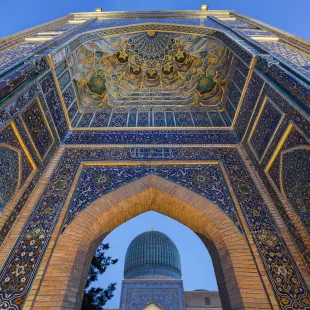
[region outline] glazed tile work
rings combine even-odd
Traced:
[[[309,267],[310,265],[310,251],[291,219],[281,201],[282,196],[286,197],[285,191],[280,184],[280,176],[286,175],[280,170],[280,155],[282,151],[275,157],[267,174],[269,179],[267,179],[265,170],[285,132],[291,122],[296,125],[298,129],[293,129],[281,150],[285,150],[286,146],[290,143],[289,148],[294,147],[306,147],[310,144],[307,136],[309,132],[309,115],[297,104],[285,95],[271,86],[267,80],[262,82],[264,86],[261,91],[256,100],[257,104],[251,117],[252,112],[248,113],[243,110],[241,113],[248,116],[250,121],[249,127],[254,128],[251,136],[251,130],[247,130],[244,140],[243,145],[260,175],[262,180],[269,192],[278,210],[294,239],[294,240]],[[309,228],[307,210],[300,209],[300,205],[296,204],[296,201],[300,201],[304,202],[304,198],[301,198],[296,194],[296,200],[292,206],[307,230]],[[270,111],[268,119],[263,123],[259,124],[258,120],[264,103],[273,102],[273,107]],[[306,172],[302,170],[309,166],[304,159],[299,169],[302,169],[301,175],[295,166],[296,172],[289,171],[296,177],[297,186],[299,178],[302,178],[304,184],[308,184]],[[275,129],[272,134],[269,125],[278,119],[281,113],[283,119],[278,124],[274,124]],[[261,150],[259,152],[265,156],[260,158],[254,148]],[[291,184],[296,182],[290,179]],[[303,192],[301,189],[298,194]],[[259,79],[263,78],[262,74]],[[304,186],[303,190],[308,187]]]
[[[258,99],[258,106],[261,106],[263,101],[267,98],[274,103],[274,106],[278,108],[281,112],[281,113],[286,115],[286,119],[288,119],[295,124],[307,135],[309,134],[309,114],[304,108],[299,105],[289,97],[286,93],[282,92],[278,89],[268,82],[264,76],[260,74],[259,76],[264,79],[265,83],[261,94]],[[254,111],[256,114],[257,110]]]
[[[11,69],[14,64],[18,63],[22,63],[32,56],[36,54],[41,54],[52,45],[57,44],[58,41],[67,37],[71,34],[74,34],[82,26],[75,24],[67,24],[68,20],[67,18],[62,21],[56,22],[51,22],[49,26],[41,27],[41,31],[30,31],[28,35],[21,36],[21,37],[15,40],[15,42],[9,42],[9,44],[0,44],[1,51],[0,54],[0,73],[6,72]],[[41,40],[34,40],[39,39]]]
[[[278,41],[262,41],[264,42],[260,42],[263,46],[267,48],[268,51],[275,54],[282,59],[290,63],[292,63],[291,66],[299,71],[309,78],[310,78],[310,55],[303,52],[284,42]]]
[[[238,227],[240,231],[242,230],[239,221],[234,204],[229,193],[225,180],[218,165],[197,165],[149,166],[131,166],[85,167],[80,176],[71,202],[68,211],[65,221],[64,230],[80,211],[86,208],[94,201],[104,195],[120,187],[150,174],[156,175],[190,189],[211,201],[221,209],[234,223]],[[87,194],[91,188],[92,195]]]
[[[43,162],[38,167],[37,172],[34,176],[30,183],[23,193],[10,214],[1,228],[0,233],[0,246],[2,245],[18,216],[26,204],[31,194],[38,183],[43,172],[49,162],[54,154],[57,146],[53,146],[46,157],[45,157]]]
[[[0,169],[1,173],[0,182],[0,212],[2,211],[7,203],[13,196],[18,187],[18,183],[20,178],[19,175],[19,167],[20,163],[19,154],[16,150],[11,149],[3,144],[0,144]]]
[[[257,66],[265,75],[273,80],[277,85],[279,87],[284,90],[293,97],[295,101],[299,104],[309,113],[310,111],[310,89],[309,82],[304,82],[298,77],[287,70],[283,67],[276,61],[272,57],[268,56],[269,57],[259,57],[257,62]]]
[[[310,174],[310,148],[308,144],[308,146],[300,147],[282,152],[281,165],[281,176],[280,183],[283,188],[283,192],[293,207],[296,212],[304,223],[309,230],[310,224],[310,218],[308,206],[310,205],[310,195],[309,197],[310,185],[308,181]],[[291,176],[295,174],[297,171],[298,175],[291,181]]]
[[[251,55],[261,53],[262,49],[255,49],[255,47],[247,44],[242,40],[238,40],[230,31],[226,30],[214,21],[210,21],[213,26],[218,25],[214,28],[220,28],[222,31],[200,27],[194,27],[178,25],[160,24],[155,23],[153,24],[144,24],[125,27],[115,28],[100,30],[83,34],[78,37],[69,44],[66,44],[66,47],[59,52],[54,51],[52,54],[52,58],[55,65],[57,65],[79,47],[87,42],[99,40],[106,36],[127,35],[133,32],[152,32],[185,33],[189,35],[213,37],[216,40],[218,40],[223,43],[233,52],[241,58],[245,63],[249,64],[251,60]]]
[[[64,111],[61,105],[61,102],[57,92],[56,86],[51,73],[48,73],[40,82],[40,84],[42,88],[42,91],[50,112],[52,116],[53,121],[56,127],[60,140],[63,140],[66,135],[68,131],[68,125],[66,121]]]
[[[302,274],[301,262],[295,260],[286,245],[294,241],[305,261],[310,267],[310,252],[299,224],[289,216],[287,209],[293,210],[309,233],[309,138],[310,85],[309,78],[309,46],[296,38],[290,38],[258,23],[234,13],[199,14],[195,11],[186,14],[154,12],[145,15],[121,13],[117,18],[96,19],[90,15],[79,23],[74,15],[10,40],[1,41],[0,66],[3,70],[0,76],[0,213],[4,210],[17,191],[21,197],[12,209],[0,231],[1,246],[24,206],[61,143],[66,148],[42,194],[24,226],[0,272],[0,308],[22,310],[74,180],[79,178],[66,216],[62,224],[62,231],[68,226],[77,214],[101,196],[149,174],[154,174],[187,188],[213,202],[239,229],[242,237],[247,225],[259,254],[280,309],[310,309],[310,293]],[[292,238],[283,239],[268,208],[259,193],[257,186],[264,186],[283,220]],[[28,36],[40,37],[39,31],[55,31],[56,35],[49,41],[37,43],[25,41]],[[246,168],[240,152],[247,158],[258,174],[260,184],[255,184]],[[259,37],[280,37],[278,41],[259,41]],[[227,184],[232,187],[238,206],[233,203]],[[77,172],[82,162],[88,162],[79,176]],[[139,288],[131,288],[133,297]],[[139,302],[134,298],[135,308]]]
[[[23,186],[33,168],[27,157],[16,136],[10,123],[13,120],[19,135],[25,145],[36,168],[36,173],[14,207],[0,231],[0,244],[2,244],[17,217],[24,206],[33,190],[37,184],[41,175],[54,153],[56,148],[59,144],[58,136],[53,124],[51,116],[46,104],[44,95],[39,80],[34,85],[30,85],[24,92],[20,94],[7,105],[5,109],[0,112],[2,123],[2,127],[0,131],[0,138],[3,146],[13,147],[20,150],[21,158],[21,167],[20,171],[21,175],[20,181]],[[27,127],[24,118],[24,111],[33,111],[32,107],[38,108],[37,104],[40,104],[39,123],[37,118],[33,128],[34,131],[34,139],[38,133],[38,139],[31,140],[30,135],[30,131]],[[42,118],[43,113],[50,126],[48,128]],[[41,154],[44,158],[41,157],[37,149],[41,149]],[[38,148],[36,148],[34,141],[36,141]],[[42,76],[42,81],[46,78]],[[32,118],[32,113],[29,114]],[[4,210],[4,205],[1,209]]]
[[[5,50],[0,52],[0,73],[4,68],[5,70],[5,65],[9,65],[15,62],[20,56],[21,54],[24,58],[25,57],[32,55],[32,50],[36,47],[42,44],[42,42],[21,42],[12,46],[9,50]]]
[[[104,145],[127,144],[131,145],[136,144],[142,145],[144,144],[161,145],[159,144],[174,145],[190,144],[197,145],[215,145],[219,144],[230,145],[238,144],[238,139],[233,131],[225,130],[179,130],[159,130],[155,131],[147,130],[138,130],[132,131],[118,130],[116,131],[73,131],[68,135],[64,141],[65,144],[100,144]]]
[[[263,81],[255,72],[253,72],[242,103],[241,104],[241,109],[236,122],[235,127],[235,131],[239,137],[241,140],[247,128],[249,122],[256,103],[260,95],[264,82]]]
[[[156,15],[152,13],[147,16],[139,16],[135,18],[127,18],[129,17],[122,18],[99,20],[93,20],[83,27],[78,30],[77,33],[81,34],[102,29],[112,27],[119,27],[131,25],[133,26],[141,24],[150,24],[183,25],[187,25],[184,29],[188,28],[188,26],[194,26],[209,27],[214,29],[218,29],[229,35],[235,42],[237,42],[247,50],[249,50],[253,53],[258,53],[259,49],[254,46],[249,44],[243,40],[240,40],[238,36],[230,29],[222,25],[216,18],[212,16],[199,18],[184,18],[184,16],[177,16],[173,17],[162,15]],[[52,47],[47,50],[47,52],[52,54],[63,44],[74,38],[76,36],[73,34],[67,36],[66,40],[61,40]]]
[[[281,120],[282,115],[280,111],[278,111],[276,107],[271,102],[268,98],[265,98],[265,104],[261,108],[257,121],[254,125],[252,130],[252,134],[250,138],[249,137],[249,142],[256,156],[259,161],[261,160],[268,145]]]
[[[286,226],[305,261],[309,268],[310,266],[310,250],[302,236],[297,228],[297,224],[292,221],[291,217],[288,213],[286,207],[282,201],[283,190],[281,190],[280,181],[280,177],[279,160],[276,158],[267,174],[264,170],[269,158],[268,153],[269,151],[272,155],[274,150],[286,131],[289,124],[285,122],[280,127],[273,141],[269,147],[270,150],[266,153],[265,159],[259,164],[250,147],[245,142],[243,145],[249,157],[256,168],[262,181],[266,188]],[[306,229],[309,229],[307,209],[305,213],[302,207],[302,212],[293,205],[294,210],[300,218]],[[301,134],[293,129],[290,134],[294,135],[295,140],[293,145],[303,144],[307,147],[309,144]],[[304,180],[305,176],[304,172],[301,172],[297,179]],[[292,175],[297,175],[300,172],[296,165],[296,170]],[[305,167],[299,166],[299,169],[307,169],[308,166],[307,162]],[[303,181],[304,186],[303,191],[307,186],[308,182]],[[290,176],[290,179],[294,185],[295,181],[292,181],[292,176]],[[296,197],[299,202],[300,197],[298,194]]]
[[[56,224],[58,218],[79,166],[83,161],[140,160],[153,160],[153,154],[157,155],[156,160],[160,159],[159,154],[164,151],[160,149],[143,149],[142,153],[138,153],[140,149],[130,148],[92,149],[83,148],[79,149],[70,149],[66,150],[51,179],[46,187],[16,244],[0,274],[2,301],[11,307],[18,308],[23,304],[31,285],[38,267]],[[242,162],[237,150],[228,148],[200,149],[178,148],[180,149],[171,149],[170,156],[172,160],[211,160],[222,161],[244,217],[254,239],[273,289],[277,297],[280,308],[289,310],[293,307],[306,308],[310,305],[308,289],[268,210]],[[164,148],[165,152],[170,151]],[[103,181],[107,178],[103,177]]]
[[[0,106],[1,104],[1,100],[5,98],[24,83],[36,77],[41,73],[48,69],[47,60],[45,56],[48,52],[49,48],[66,39],[70,36],[74,36],[81,27],[87,26],[90,21],[86,21],[81,25],[77,24],[64,24],[67,20],[60,22],[60,26],[58,22],[46,26],[41,29],[43,31],[59,32],[59,35],[52,35],[52,40],[43,42],[42,44],[36,44],[32,42],[25,42],[26,37],[15,40],[14,44],[10,42],[6,44],[0,45],[2,49],[1,55],[3,59],[8,59],[12,61],[7,62],[1,66],[0,79]],[[31,50],[28,47],[26,54],[21,52],[17,53],[14,51],[18,48],[15,46],[27,47],[34,46]],[[37,36],[40,34],[35,32],[31,34]],[[16,68],[13,66],[17,65]]]
[[[29,176],[32,171],[33,171],[33,167],[23,148],[13,130],[13,128],[11,124],[10,124],[0,132],[0,141],[1,145],[6,145],[11,146],[17,149],[21,152],[21,170],[20,185],[23,185],[26,180]]]
[[[68,114],[71,121],[71,126],[81,129],[84,127],[89,127],[93,128],[100,127],[224,127],[231,126],[233,117],[235,113],[235,109],[230,107],[221,112],[215,111],[211,112],[203,108],[179,108],[175,107],[169,108],[156,108],[144,107],[139,109],[135,108],[107,109],[103,111],[92,113],[79,113],[76,103],[72,103],[72,107],[76,113],[77,118],[72,125],[73,119],[70,118],[76,115],[68,110]]]
[[[0,111],[0,123],[1,127],[5,124],[17,113],[30,101],[38,95],[39,91],[38,84],[36,83],[33,85],[25,91],[22,95],[18,96],[18,98],[10,102],[5,108]]]
[[[309,182],[307,181],[309,176],[309,163],[310,157],[309,148],[310,144],[308,139],[307,139],[297,130],[293,128],[274,161],[268,173],[279,190],[283,192],[306,227],[309,230],[310,219],[308,210],[309,202]],[[292,179],[292,174],[295,177]]]
[[[183,286],[182,282],[172,281],[142,281],[136,282],[124,281],[122,285],[122,291],[120,305],[120,309],[131,309],[129,310],[138,309],[143,309],[147,306],[152,302],[161,307],[161,309],[177,309],[181,310],[184,309],[184,301]]]
[[[23,114],[23,118],[26,126],[28,130],[41,157],[43,157],[51,146],[53,142],[51,133],[50,133],[48,125],[44,118],[42,111],[39,104],[36,99],[26,110]]]
[[[40,56],[34,56],[30,60],[25,62],[19,66],[15,69],[3,75],[0,75],[0,107],[2,104],[1,100],[7,97],[11,94],[22,85],[28,81],[35,78],[40,74],[48,69],[48,67],[46,59]]]

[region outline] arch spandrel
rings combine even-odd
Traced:
[[[218,162],[202,162],[195,164],[189,162],[162,164],[154,162],[144,163],[135,163],[131,162],[114,165],[111,163],[98,163],[94,166],[90,163],[84,163],[80,173],[78,182],[75,188],[73,196],[69,206],[65,221],[64,230],[76,216],[76,215],[96,200],[114,190],[138,179],[151,175],[158,176],[164,180],[168,180],[189,189],[214,203],[238,228],[241,233],[242,231],[241,224],[232,198],[222,171],[223,167]]]

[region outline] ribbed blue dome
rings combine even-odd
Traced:
[[[152,279],[163,278],[168,278],[181,279],[181,266],[179,253],[175,245],[169,237],[162,233],[157,231],[150,231],[138,235],[130,244],[127,250],[125,260],[124,279],[145,278]]]

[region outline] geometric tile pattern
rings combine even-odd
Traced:
[[[5,50],[0,52],[0,71],[1,71],[13,64],[13,63],[25,58],[26,57],[32,54],[33,50],[34,49],[38,46],[42,44],[42,42],[26,42],[22,41],[22,42],[16,44]]]
[[[89,127],[95,128],[98,127],[226,127],[231,125],[231,118],[233,118],[235,109],[230,115],[225,110],[220,112],[216,111],[210,112],[204,107],[199,108],[177,107],[166,108],[164,107],[153,108],[145,107],[139,109],[135,108],[107,109],[94,113],[95,114],[89,113],[77,114],[77,123],[73,118],[76,114],[71,111],[77,112],[77,108],[72,106],[68,111],[69,117],[72,115],[71,123],[74,122],[78,128]]]
[[[21,176],[20,185],[22,186],[29,176],[32,171],[33,171],[33,167],[29,160],[29,159],[23,149],[16,135],[15,134],[11,125],[7,125],[3,130],[0,130],[0,142],[13,147],[21,151]]]
[[[280,181],[282,185],[284,193],[298,215],[306,227],[310,230],[310,214],[309,210],[310,202],[310,146],[306,147],[307,146],[294,148],[286,150],[282,155],[281,166],[281,174],[282,178]]]
[[[236,133],[240,139],[242,139],[247,127],[252,114],[256,103],[259,97],[261,90],[263,86],[263,80],[254,72],[253,72],[242,103],[241,104],[241,108],[235,125],[235,129]]]
[[[64,89],[66,85],[70,82],[70,76],[68,71],[65,71],[65,72],[61,74],[62,75],[58,78],[59,82],[59,85],[61,89]]]
[[[309,118],[307,113],[303,109],[287,96],[277,89],[270,83],[265,82],[264,87],[261,91],[261,95],[259,98],[258,107],[261,107],[266,97],[274,104],[274,107],[278,108],[281,113],[286,115],[286,120],[290,120],[293,123],[303,132],[308,133],[309,131]],[[262,75],[257,74],[261,81],[264,82]],[[255,113],[259,111],[254,111]],[[252,122],[254,120],[254,116],[253,118]]]
[[[158,127],[217,127],[230,126],[236,109],[229,106],[230,112],[216,106],[225,106],[226,98],[230,91],[227,86],[234,67],[231,55],[223,48],[223,44],[211,37],[204,36],[182,35],[152,31],[130,34],[87,42],[74,51],[69,58],[69,67],[72,72],[78,100],[74,103],[75,98],[71,95],[72,83],[68,88],[69,76],[68,71],[63,71],[58,77],[64,100],[73,127]],[[234,77],[240,94],[246,79],[238,70]],[[154,69],[154,77],[149,73]],[[207,109],[212,105],[212,113]],[[230,65],[230,73],[226,65]],[[196,113],[200,106],[201,111]],[[58,68],[64,68],[63,64]],[[123,54],[119,54],[120,49]]]
[[[170,160],[201,160],[222,161],[244,217],[256,245],[280,308],[285,309],[299,308],[304,309],[310,306],[310,293],[304,281],[296,264],[279,232],[275,223],[245,167],[237,149],[231,148],[203,148],[145,149],[140,158],[138,148],[97,148],[93,149],[81,148],[66,150],[49,182],[45,188],[33,212],[13,248],[0,274],[0,298],[6,302],[7,307],[14,309],[20,309],[24,303],[25,299],[33,281],[54,229],[79,166],[82,161],[94,161],[151,160],[165,160],[168,153]]]
[[[56,149],[59,144],[58,136],[51,118],[50,112],[46,105],[45,97],[41,87],[40,81],[36,81],[36,83],[31,85],[23,92],[13,99],[0,114],[0,119],[4,121],[1,125],[13,120],[20,137],[28,150],[37,168],[36,172],[29,184],[13,208],[6,221],[2,226],[0,232],[0,244],[2,244],[24,206],[25,206],[30,195],[37,184],[42,173],[49,162]],[[30,134],[25,125],[25,123],[22,119],[24,110],[35,101],[33,100],[38,100],[50,127],[53,136],[57,138],[44,158],[42,159],[35,145],[31,139]],[[16,137],[12,129],[12,126],[8,126],[1,130],[0,131],[0,142],[11,145],[16,148],[21,150],[21,184],[22,186],[32,170],[31,165],[22,147]],[[47,83],[43,83],[44,89],[47,89]],[[41,80],[48,81],[44,76]],[[57,102],[54,101],[54,107]]]
[[[282,153],[287,149],[310,144],[302,133],[309,132],[309,120],[306,115],[304,110],[290,98],[285,95],[278,89],[273,86],[267,81],[263,79],[265,75],[259,74],[256,70],[255,75],[259,76],[263,83],[265,81],[264,87],[260,90],[260,96],[258,99],[257,107],[254,112],[247,109],[252,102],[256,102],[257,98],[252,101],[247,101],[247,105],[241,108],[240,115],[247,114],[248,122],[251,118],[251,123],[249,127],[253,126],[259,112],[266,102],[266,97],[282,115],[281,120],[274,133],[270,142],[264,152],[261,158],[257,158],[254,148],[256,143],[243,143],[243,146],[259,174],[260,178],[264,184],[274,202],[294,241],[308,266],[310,266],[310,251],[295,224],[292,220],[290,215],[281,201],[283,193],[280,186],[281,160]],[[287,128],[290,123],[295,124],[288,137],[283,145],[281,150],[273,161],[271,166],[265,174],[265,170]],[[307,217],[303,214],[299,214],[298,210],[295,210],[297,214],[307,229],[309,229],[309,225],[307,225]],[[267,127],[260,131],[260,136],[263,136],[265,131],[269,132]],[[288,82],[295,90],[296,85],[292,81]],[[266,123],[273,122],[272,118],[266,119]],[[239,114],[236,125],[237,132],[238,130],[238,123],[240,118]],[[246,129],[247,124],[245,121],[243,129]],[[270,71],[276,66],[272,65]],[[248,138],[250,129],[247,133]]]
[[[15,191],[18,187],[19,177],[19,154],[14,150],[5,146],[6,145],[2,144],[0,146],[0,212],[2,212],[4,208],[7,203],[14,195]]]
[[[288,93],[294,98],[294,101],[299,104],[309,113],[310,109],[310,86],[307,82],[302,80],[297,76],[285,68],[280,64],[273,57],[269,56],[258,57],[257,68],[263,72],[265,76],[269,78],[274,82],[279,85],[281,85],[281,89],[285,90]],[[280,59],[281,55],[277,55],[277,58]]]
[[[124,185],[149,175],[156,175],[185,187],[197,193],[211,201],[221,209],[234,223],[242,231],[235,207],[226,185],[225,180],[218,165],[171,165],[167,166],[163,164],[154,166],[131,166],[85,167],[81,174],[66,216],[64,229],[69,225],[76,215],[97,199],[106,194]]]
[[[184,309],[184,300],[183,285],[182,281],[170,281],[159,280],[155,281],[138,281],[140,282],[132,281],[124,281],[122,284],[122,291],[120,305],[120,310],[124,310],[145,309],[149,304],[153,304],[157,305],[162,309],[176,309],[180,310]]]
[[[259,161],[264,153],[269,143],[271,138],[275,131],[280,121],[282,115],[266,97],[265,102],[260,111],[257,119],[254,125],[253,124],[253,129],[249,139],[250,144],[254,151]]]
[[[14,100],[2,110],[0,112],[0,126],[2,126],[14,116],[18,112],[31,100],[37,95],[39,90],[38,88],[38,84],[36,83],[32,85],[15,100]]]
[[[42,159],[50,147],[53,141],[48,125],[45,120],[41,109],[38,100],[35,100],[27,109],[24,113],[23,116],[24,121],[28,130]]]
[[[198,145],[217,145],[215,144],[234,145],[239,143],[235,133],[229,130],[151,130],[136,130],[132,131],[124,130],[94,131],[90,130],[87,131],[79,130],[77,131],[72,131],[66,138],[63,143],[70,145],[71,144],[81,144],[85,145],[90,144],[116,145],[119,144],[140,145],[147,144],[158,145],[162,144],[171,145],[181,145],[185,144]]]
[[[281,155],[284,151],[298,147],[305,145],[305,146],[309,145],[309,142],[305,137],[300,131],[293,127],[284,143],[279,152],[275,158],[268,172],[273,181],[277,186],[280,191],[280,179],[281,159]]]
[[[57,92],[55,83],[51,73],[48,73],[40,82],[44,96],[45,99],[52,117],[54,123],[57,129],[57,131],[61,141],[63,140],[66,135],[68,131],[68,126],[65,117],[64,112],[62,108],[60,99]]]
[[[272,53],[274,53],[282,59],[283,59],[288,62],[290,62],[292,67],[299,71],[303,73],[309,78],[310,78],[310,55],[307,54],[303,52],[284,42],[278,41],[262,41],[264,42],[259,42],[265,47]]]
[[[308,204],[303,204],[309,200],[308,184],[309,152],[308,150],[310,143],[298,130],[293,127],[279,152],[275,158],[268,172],[268,173],[278,190],[282,192],[287,198],[307,230],[310,232],[308,208],[307,209]],[[310,255],[308,258],[308,262],[310,265]]]
[[[116,77],[118,73],[117,68],[122,66],[121,61],[122,61],[127,64],[136,59],[136,56],[130,54],[133,50],[133,46],[137,47],[137,52],[141,48],[141,44],[133,43],[133,40],[141,41],[141,37],[147,38],[146,42],[157,42],[155,46],[159,46],[165,36],[172,33],[184,46],[184,51],[189,52],[188,57],[193,59],[198,55],[210,59],[215,56],[218,51],[212,47],[205,57],[202,50],[194,53],[190,50],[194,45],[193,52],[199,44],[199,39],[195,44],[191,41],[193,37],[200,38],[202,34],[209,40],[222,44],[222,42],[228,46],[235,52],[237,51],[237,45],[227,39],[223,34],[213,30],[209,31],[200,29],[188,29],[181,26],[167,25],[153,25],[145,26],[145,25],[115,29],[111,32],[109,29],[91,34],[84,35],[70,44],[64,51],[66,57],[70,56],[72,53],[80,55],[73,57],[83,57],[78,59],[86,71],[82,74],[73,74],[73,77],[79,80],[86,74],[86,79],[81,81],[83,85],[83,89],[92,96],[105,96],[109,91],[103,87],[102,92],[96,89],[93,84],[96,78],[98,83],[100,76],[109,77],[109,73],[100,74],[91,79],[91,75],[87,75],[86,72],[99,65],[101,55],[106,53],[98,50],[103,49],[116,49],[118,42],[113,39],[111,44],[107,46],[106,42],[102,39],[106,34],[112,34],[112,39],[117,35],[124,39],[121,45],[130,57],[127,60],[127,55],[121,60],[117,51],[110,61],[111,70],[116,73]],[[229,115],[225,108],[223,113],[209,113],[207,110],[205,115],[198,119],[197,114],[189,113],[189,111],[172,111],[172,114],[168,109],[166,112],[150,109],[147,111],[140,111],[125,109],[122,111],[114,111],[103,107],[102,110],[108,110],[103,113],[98,113],[95,117],[91,117],[92,112],[74,114],[72,110],[73,119],[71,119],[75,127],[121,127],[125,126],[132,127],[157,127],[186,126],[184,127],[196,126],[213,127],[226,126],[230,126],[234,115],[234,109],[230,107]],[[236,78],[239,88],[244,83],[245,77],[237,73]],[[145,104],[156,104],[156,101],[158,96],[152,96],[152,100],[147,100]],[[238,56],[246,58],[246,51],[239,49]],[[179,35],[174,33],[174,31],[187,31],[190,33],[187,35]],[[96,29],[93,27],[99,27],[97,22],[91,25],[90,28],[85,28],[85,30]],[[67,77],[65,84],[62,80],[64,73],[61,74],[61,88],[66,87]],[[153,66],[155,64],[144,58],[143,63]],[[160,76],[164,75],[163,71],[154,67]],[[141,72],[146,75],[146,69],[141,65]],[[132,36],[132,32],[127,33],[129,29],[139,33]],[[102,80],[103,85],[109,85],[109,78],[106,82]],[[72,68],[72,62],[78,65],[78,61],[71,60],[70,65]],[[255,53],[255,48],[251,49],[248,45],[247,48]],[[172,61],[175,62],[174,53],[172,56]],[[169,104],[169,95],[165,104]],[[153,57],[152,53],[148,53],[149,57]],[[117,91],[123,86],[119,84]],[[246,62],[250,61],[251,57],[247,58]],[[135,72],[139,75],[140,69]],[[203,92],[201,86],[197,87]],[[173,87],[170,88],[169,91],[173,91]],[[170,71],[163,70],[168,74]],[[172,22],[166,19],[167,23]],[[126,79],[125,84],[127,83],[129,79]],[[84,108],[79,104],[80,109]],[[190,23],[191,25],[194,21],[193,19]],[[60,66],[57,62],[55,57],[56,64]],[[130,21],[124,22],[130,24]],[[241,41],[237,43],[243,44]],[[166,50],[164,48],[158,50]],[[217,99],[217,103],[221,102]],[[190,56],[191,53],[195,56]],[[195,74],[191,73],[192,77]],[[141,107],[141,102],[138,103]],[[126,48],[130,46],[129,50]],[[186,63],[187,59],[182,65]],[[184,23],[186,20],[182,20]],[[156,49],[154,48],[154,54]],[[75,64],[73,67],[76,68]]]

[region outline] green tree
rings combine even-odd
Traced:
[[[114,296],[113,293],[116,288],[116,283],[112,283],[105,289],[98,287],[91,287],[91,283],[98,281],[98,276],[104,273],[109,265],[117,263],[118,259],[113,259],[109,256],[105,256],[105,251],[109,250],[109,244],[100,244],[92,260],[91,265],[86,284],[82,304],[82,310],[101,310],[108,300],[109,300]]]

